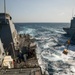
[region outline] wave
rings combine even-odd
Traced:
[[[61,75],[65,75],[65,73],[64,73],[65,71],[67,74],[66,75],[72,75],[70,74],[72,70],[73,71],[73,73],[75,68],[73,67],[75,60],[74,62],[75,58],[75,54],[74,50],[75,52],[75,47],[70,45],[69,48],[68,53],[67,55],[63,54],[63,51],[66,47],[65,42],[66,42],[68,38],[66,38],[61,34],[64,34],[64,31],[62,29],[63,24],[61,27],[61,25],[58,27],[54,27],[50,25],[51,26],[47,25],[49,26],[43,25],[45,26],[41,25],[43,26],[39,25],[36,25],[34,28],[33,24],[31,28],[31,26],[29,27],[25,26],[27,27],[23,26],[23,29],[21,26],[21,31],[20,29],[19,33],[22,34],[24,33],[29,34],[35,37],[37,44],[38,42],[37,54],[39,65],[41,66],[42,70],[47,70],[50,74],[51,70],[54,75],[60,75],[61,72]],[[52,69],[54,70],[52,71],[51,69]],[[70,73],[68,73],[66,72],[69,72]],[[56,26],[55,24],[54,26]],[[64,26],[66,26],[65,24]]]
[[[45,71],[47,75],[49,75],[48,71],[46,71],[46,67],[47,63],[45,62],[43,62],[41,55],[41,50],[39,46],[38,47],[38,43],[36,43],[37,45],[36,53],[38,61],[39,64],[42,70],[42,73],[43,75]]]
[[[17,33],[22,34],[31,34],[29,35],[34,36],[36,30],[31,28],[25,28],[25,27]]]
[[[65,32],[64,31],[56,30],[55,31],[55,32],[61,34],[65,34]]]

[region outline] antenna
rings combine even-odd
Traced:
[[[6,13],[6,0],[4,0],[4,13]]]
[[[74,9],[72,9],[72,19],[74,16]]]

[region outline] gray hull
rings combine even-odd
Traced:
[[[69,35],[73,35],[75,32],[75,28],[63,28],[64,31]]]

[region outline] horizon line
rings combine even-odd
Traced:
[[[13,22],[16,23],[71,23],[69,22]]]

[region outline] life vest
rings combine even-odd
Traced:
[[[69,41],[68,39],[67,44],[70,44],[70,40]]]

